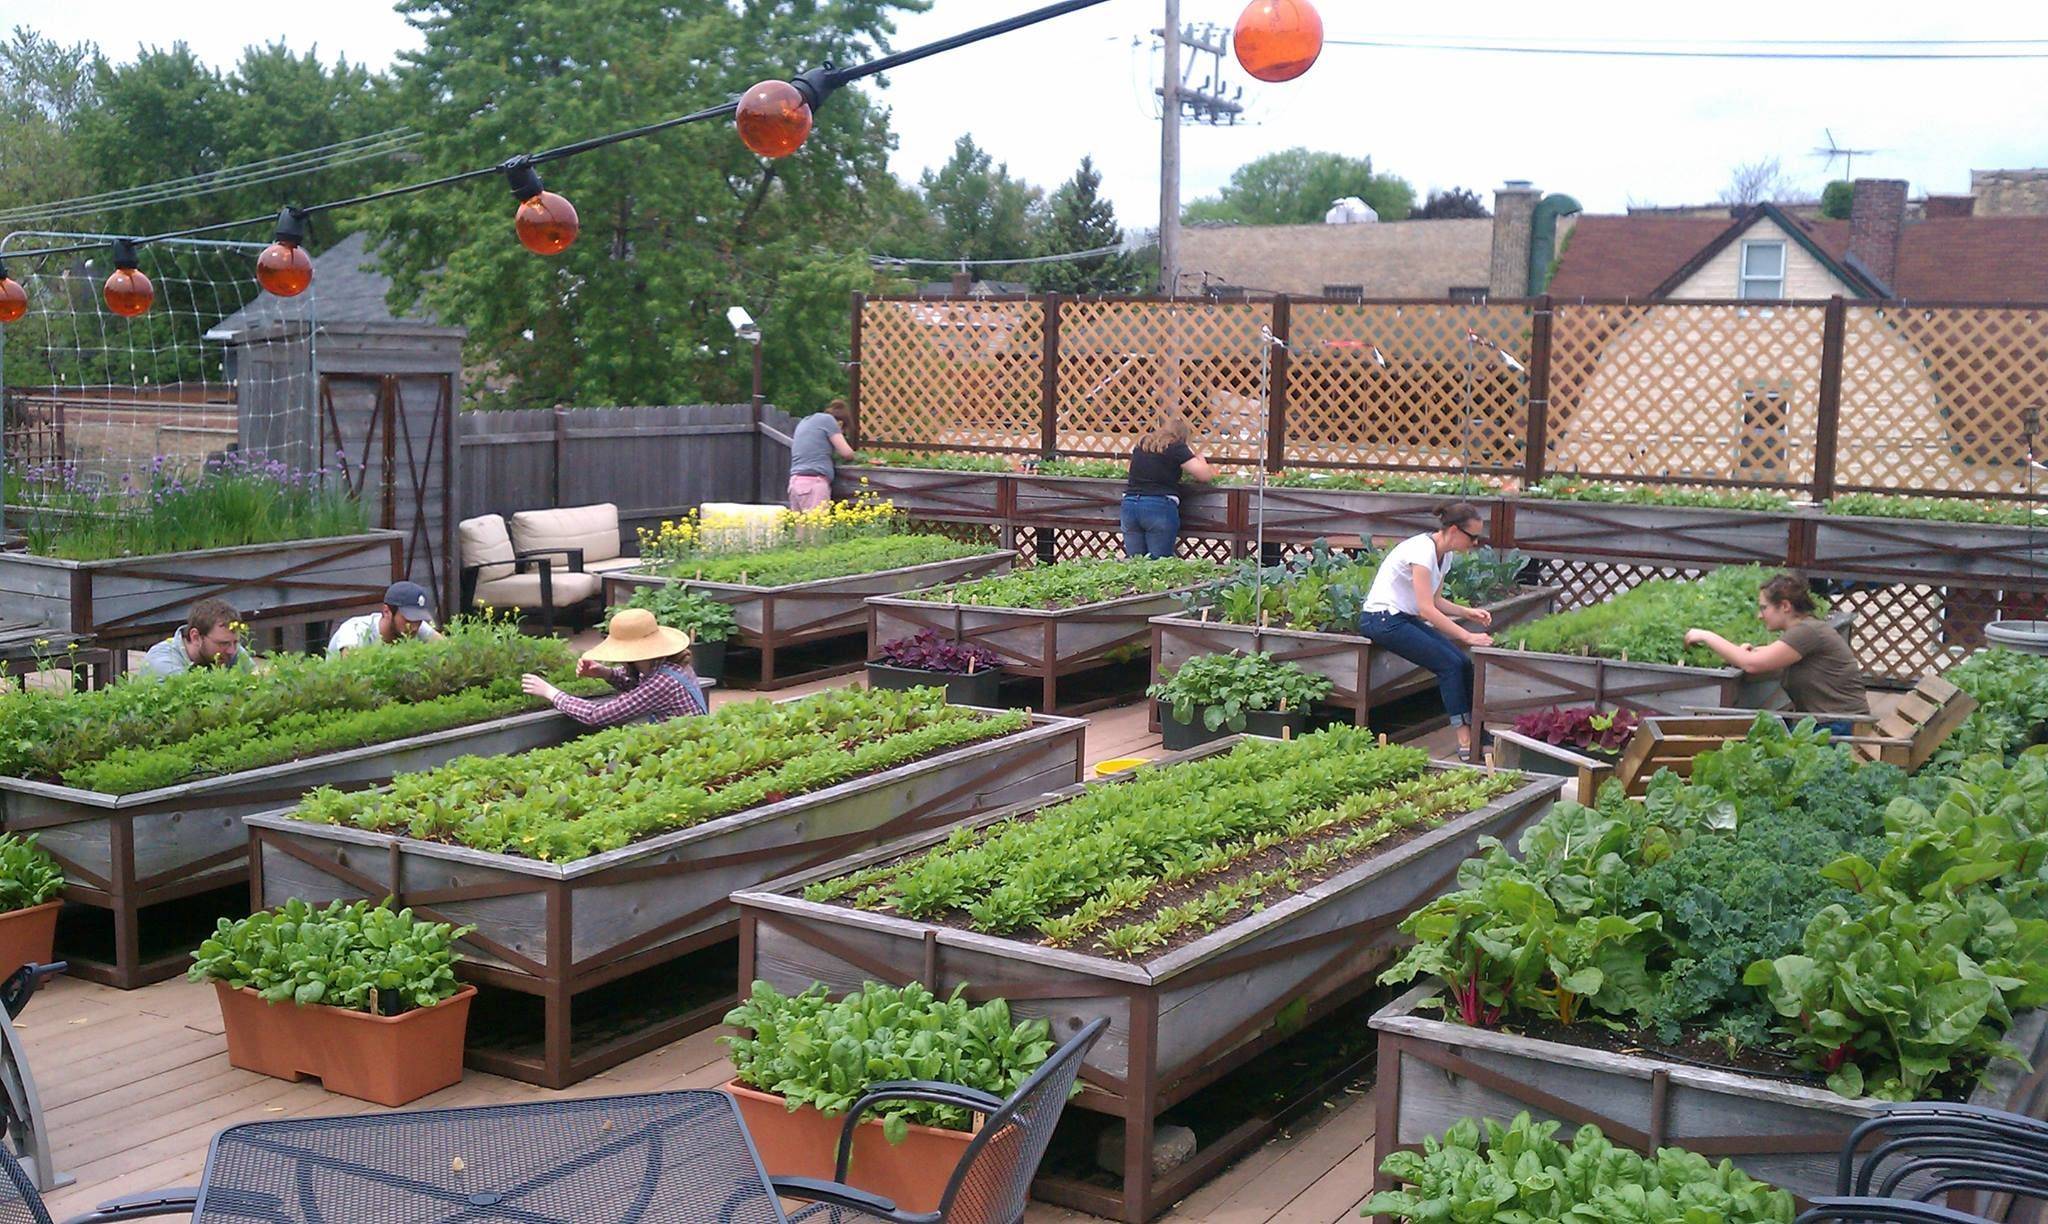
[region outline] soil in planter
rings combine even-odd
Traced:
[[[728,940],[575,996],[572,1006],[572,1056],[581,1056],[600,1046],[642,1033],[654,1025],[716,1003],[735,999],[737,942]],[[544,1001],[541,997],[480,984],[472,1006],[467,1043],[469,1049],[538,1060],[544,1056]]]
[[[162,957],[190,953],[215,932],[219,918],[242,918],[250,913],[248,884],[237,882],[219,889],[143,908],[138,915],[139,963],[145,966]],[[76,903],[65,903],[58,920],[56,951],[59,960],[69,955],[112,965],[115,957],[114,911]]]

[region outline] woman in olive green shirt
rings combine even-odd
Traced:
[[[1766,627],[1780,634],[1777,640],[1763,646],[1737,645],[1710,631],[1694,627],[1685,634],[1686,645],[1705,645],[1726,661],[1748,674],[1784,673],[1782,681],[1794,710],[1833,715],[1869,715],[1868,695],[1859,666],[1848,644],[1834,629],[1814,616],[1815,606],[1806,582],[1792,574],[1780,574],[1765,583],[1758,594],[1759,616]],[[1850,734],[1853,725],[1846,719],[1835,719],[1822,724],[1836,734]]]

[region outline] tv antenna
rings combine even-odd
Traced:
[[[1812,150],[1813,154],[1824,157],[1824,173],[1830,171],[1838,158],[1844,162],[1844,177],[1853,183],[1853,158],[1859,155],[1870,155],[1883,151],[1879,149],[1863,149],[1842,147],[1832,135],[1831,129],[1823,128],[1827,143],[1824,147],[1817,147]]]

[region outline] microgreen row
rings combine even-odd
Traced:
[[[1660,579],[1647,581],[1608,601],[1542,618],[1496,635],[1499,643],[1511,648],[1543,653],[1623,658],[1636,662],[1721,666],[1720,659],[1704,646],[1685,647],[1684,636],[1688,628],[1706,628],[1732,641],[1762,645],[1776,639],[1774,632],[1765,627],[1757,615],[1757,591],[1772,574],[1759,567],[1725,567],[1698,579]],[[1824,602],[1816,599],[1820,615],[1825,615]]]
[[[1213,562],[1175,558],[1072,561],[1026,568],[1014,572],[911,594],[908,599],[981,607],[1051,610],[1081,606],[1134,595],[1160,593],[1188,587],[1217,576],[1218,568]]]

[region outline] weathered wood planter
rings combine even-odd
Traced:
[[[864,604],[869,597],[924,589],[953,582],[1008,572],[1017,555],[1011,551],[993,551],[987,554],[830,579],[770,587],[680,579],[638,572],[606,576],[605,599],[609,606],[625,602],[636,588],[677,583],[732,607],[739,630],[731,644],[759,651],[762,671],[755,688],[772,691],[827,676],[860,670],[859,661],[777,675],[777,654],[794,646],[860,634],[867,620]]]
[[[550,1087],[564,1087],[719,1021],[734,999],[724,970],[715,1002],[632,1029],[577,1038],[572,1011],[579,994],[731,939],[738,925],[729,894],[780,874],[828,864],[886,839],[935,828],[1076,782],[1082,770],[1084,722],[1039,716],[1020,732],[569,863],[552,863],[383,833],[302,822],[279,810],[248,818],[255,904],[268,907],[297,896],[310,902],[390,896],[431,920],[478,926],[462,943],[462,977],[543,999],[545,1012],[541,1054],[470,1048],[469,1066]]]
[[[1004,473],[873,466],[838,468],[834,483],[834,496],[845,501],[865,494],[891,502],[897,511],[915,519],[985,523],[998,522],[1007,516],[1010,477]]]
[[[57,954],[71,963],[73,975],[127,990],[179,975],[189,961],[189,948],[145,958],[140,931],[156,906],[241,884],[249,875],[247,815],[272,810],[324,785],[352,791],[385,784],[398,773],[427,769],[463,755],[505,755],[565,742],[582,733],[579,724],[551,709],[152,790],[119,796],[26,779],[0,777],[0,807],[8,832],[32,832],[65,870],[65,900],[109,912],[114,959],[107,961],[60,938]]]
[[[1560,1119],[1568,1129],[1596,1123],[1613,1142],[1645,1152],[1660,1146],[1681,1146],[1716,1160],[1728,1158],[1751,1175],[1806,1199],[1835,1193],[1838,1155],[1853,1126],[1886,1110],[1886,1101],[1844,1098],[1819,1086],[1679,1062],[1645,1054],[1624,1054],[1445,1022],[1419,1007],[1437,988],[1423,985],[1380,1011],[1370,1023],[1380,1033],[1376,1098],[1381,1153],[1412,1147],[1464,1116],[1505,1120],[1526,1109],[1539,1119]],[[2011,1062],[2002,1062],[1972,1097],[1972,1103],[2011,1110],[2037,1118],[2048,1116],[2042,1081]],[[2008,1038],[2038,1065],[2048,1053],[2048,1012],[2037,1010],[2019,1015]],[[1376,1174],[1375,1189],[1391,1188]]]
[[[1809,515],[1814,535],[1812,569],[1827,574],[1862,575],[1918,583],[1999,584],[2016,582],[2036,586],[2048,583],[2048,518],[2038,527],[1815,514]]]
[[[1791,564],[1794,515],[1791,511],[1756,511],[1593,502],[1523,496],[1512,499],[1514,547],[1527,552],[1571,558],[1594,556],[1637,559],[1654,556],[1662,564],[1677,563],[1711,565],[1740,564],[1783,566]]]
[[[1014,477],[1014,516],[1019,525],[1088,531],[1119,530],[1125,481],[1118,479],[1021,475]],[[1180,492],[1180,533],[1184,536],[1231,536],[1240,533],[1236,513],[1242,508],[1232,489],[1184,482]]]
[[[928,630],[956,642],[975,642],[995,652],[1008,675],[1040,678],[1042,707],[1048,712],[1060,710],[1059,680],[1142,654],[1150,645],[1150,619],[1178,608],[1191,587],[1153,594],[1144,594],[1057,610],[973,607],[931,600],[879,597],[867,600],[868,653],[871,660],[879,658],[880,644]]]
[[[1546,774],[1574,779],[1577,785],[1576,798],[1583,803],[1592,803],[1600,786],[1615,773],[1620,754],[1603,757],[1538,739],[1505,729],[1493,731],[1492,762],[1496,768]]]
[[[1484,514],[1496,547],[1504,538],[1498,510],[1502,503],[1497,496],[1381,492],[1270,485],[1264,490],[1266,539],[1301,543],[1321,538],[1358,536],[1369,542],[1375,538],[1402,538],[1440,528],[1434,510],[1450,501],[1469,501]],[[1240,485],[1235,491],[1245,498],[1246,531],[1257,531],[1257,487]]]
[[[1006,998],[1017,1016],[1047,1018],[1058,1041],[1103,1015],[1112,1021],[1081,1069],[1084,1092],[1075,1105],[1126,1119],[1123,1188],[1116,1193],[1057,1176],[1041,1176],[1035,1192],[1044,1199],[1123,1221],[1145,1222],[1274,1132],[1275,1126],[1255,1119],[1161,1179],[1151,1175],[1153,1119],[1307,1023],[1356,997],[1391,955],[1400,919],[1444,889],[1482,834],[1510,840],[1547,811],[1560,784],[1556,779],[1534,779],[1509,795],[1179,948],[1136,963],[803,900],[805,885],[924,849],[944,839],[944,831],[908,839],[734,895],[741,909],[741,981],[764,980],[787,992],[824,982],[836,995],[857,989],[866,981],[921,982],[942,996],[965,984],[970,999]],[[1013,818],[1082,792],[1077,786],[978,818],[975,827]],[[1236,737],[1167,760],[1185,760],[1230,748]]]
[[[1683,714],[1706,708],[1771,709],[1782,707],[1787,700],[1778,674],[1750,676],[1733,667],[1709,668],[1481,647],[1471,651],[1475,666],[1474,721],[1483,726],[1512,721],[1515,714],[1558,706],[1624,707],[1642,714]],[[1854,613],[1837,612],[1828,621],[1853,645]]]
[[[1330,680],[1334,688],[1322,704],[1351,711],[1355,725],[1366,725],[1371,707],[1430,688],[1436,683],[1434,674],[1354,633],[1332,633],[1233,625],[1201,620],[1198,611],[1152,618],[1152,683],[1156,683],[1195,656],[1230,651],[1265,652]],[[1551,613],[1559,593],[1556,588],[1527,588],[1508,598],[1489,605],[1496,629],[1527,622]]]
[[[22,552],[0,553],[0,620],[36,619],[59,631],[94,636],[104,645],[147,644],[168,635],[182,621],[191,605],[208,597],[224,598],[253,625],[301,623],[337,612],[358,610],[379,603],[388,585],[403,575],[403,535],[382,530],[347,536],[94,561],[59,560]]]

